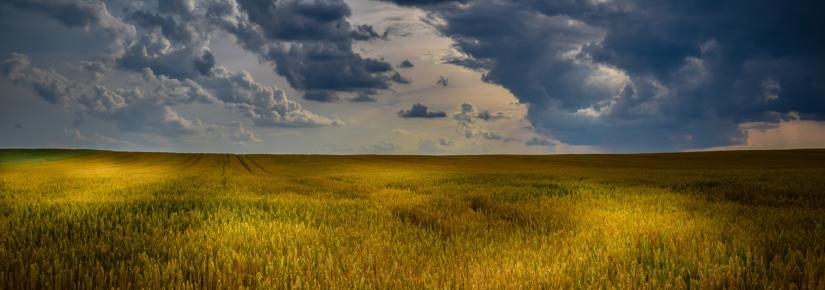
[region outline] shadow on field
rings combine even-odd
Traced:
[[[696,176],[689,176],[678,181],[662,182],[666,187],[678,193],[698,195],[712,202],[731,202],[746,205],[781,207],[825,208],[825,186],[811,181],[825,178],[821,172],[806,170],[796,171],[750,172],[739,173],[735,172],[718,172],[714,174],[704,174]]]
[[[396,189],[396,194],[390,198],[393,202],[379,201],[387,206],[395,217],[406,224],[426,230],[437,232],[444,238],[486,231],[507,231],[516,230],[545,233],[572,229],[575,219],[571,217],[570,207],[566,207],[558,201],[574,193],[575,188],[548,180],[536,179],[529,175],[514,175],[487,174],[489,175],[458,176],[439,178],[418,182],[412,191],[408,188]],[[414,199],[404,199],[399,196],[412,195],[419,197]]]

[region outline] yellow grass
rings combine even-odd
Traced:
[[[0,150],[0,289],[174,288],[178,289],[305,288],[315,289],[478,288],[613,288],[620,289],[699,288],[790,288],[825,289],[825,150],[624,155],[419,157],[411,156],[298,156],[125,153],[86,151]]]

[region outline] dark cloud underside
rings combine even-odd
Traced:
[[[426,106],[420,103],[416,103],[409,109],[402,110],[398,112],[398,116],[402,118],[444,118],[448,115],[442,111],[432,111]]]
[[[783,115],[793,111],[808,119],[823,120],[825,112],[825,19],[819,15],[825,8],[822,1],[664,1],[642,0],[586,1],[549,1],[527,0],[507,1],[475,0],[460,5],[453,1],[394,1],[398,5],[422,7],[442,21],[433,21],[439,30],[456,41],[456,47],[471,58],[446,60],[451,63],[485,71],[484,80],[505,87],[529,107],[528,117],[538,131],[572,144],[596,145],[617,150],[656,150],[718,146],[741,143],[745,136],[738,126],[743,122],[758,121],[776,122]]]

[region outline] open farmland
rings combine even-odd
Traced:
[[[0,150],[0,289],[173,288],[177,289],[302,288],[318,289],[341,288],[621,288],[825,288],[825,150],[757,151],[630,155],[496,156],[319,156],[137,153],[77,151]]]

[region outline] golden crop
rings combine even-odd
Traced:
[[[825,150],[619,155],[539,156],[322,156],[126,153],[87,151],[0,150],[0,289],[172,288],[177,289],[305,288],[315,289],[480,288],[615,288],[619,289],[676,288],[786,288],[825,289]]]

